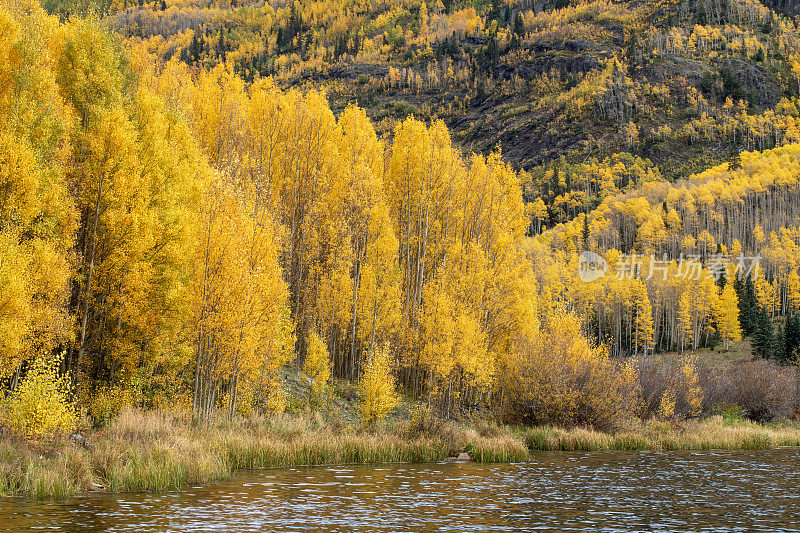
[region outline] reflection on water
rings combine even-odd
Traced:
[[[453,464],[317,467],[268,470],[238,475],[236,479],[169,494],[90,495],[67,502],[30,502],[0,499],[0,531],[50,530],[76,532],[121,531],[151,532],[172,531],[472,531],[768,531],[800,531],[800,449],[756,452],[616,453],[545,453],[534,456],[530,463],[509,465]]]

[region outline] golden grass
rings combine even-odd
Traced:
[[[419,463],[440,461],[466,450],[478,461],[518,461],[527,459],[527,450],[522,442],[495,425],[489,435],[453,427],[429,435],[413,433],[406,423],[380,432],[367,432],[353,428],[337,431],[324,425],[320,418],[240,419],[232,422],[219,421],[207,426],[195,426],[188,417],[170,412],[143,412],[125,409],[106,429],[89,435],[90,450],[68,444],[54,447],[42,453],[18,441],[0,441],[0,494],[40,497],[65,497],[92,490],[122,492],[178,490],[190,485],[229,477],[238,469],[334,464]]]
[[[47,449],[37,448],[10,438],[0,439],[0,496],[18,495],[41,498],[62,498],[93,490],[121,492],[178,490],[190,485],[229,477],[238,469],[334,464],[419,463],[441,461],[466,450],[473,460],[485,462],[520,462],[528,459],[529,450],[595,451],[610,450],[679,450],[728,449],[750,450],[800,445],[800,426],[789,423],[767,426],[739,420],[724,420],[720,417],[677,424],[651,421],[614,434],[582,428],[565,429],[552,427],[520,428],[513,433],[493,423],[478,420],[466,427],[451,423],[435,425],[434,429],[420,431],[404,421],[378,432],[368,432],[353,428],[336,429],[325,425],[321,418],[283,417],[272,419],[238,419],[232,422],[221,420],[206,426],[197,426],[186,416],[169,412],[144,412],[126,409],[106,429],[89,434],[90,449],[62,443]]]
[[[650,421],[628,430],[611,434],[584,428],[567,429],[548,427],[531,428],[523,431],[522,436],[529,449],[533,451],[556,451],[655,450],[750,450],[769,449],[784,446],[800,447],[800,427],[787,423],[780,425],[767,426],[745,421],[726,422],[720,417],[713,417],[704,421],[689,421],[678,424]]]

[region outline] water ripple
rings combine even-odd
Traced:
[[[0,532],[36,530],[71,532],[253,531],[376,532],[467,531],[615,532],[800,532],[800,486],[800,450],[786,449],[754,452],[543,453],[534,456],[528,464],[486,465],[471,463],[443,463],[432,465],[351,466],[275,469],[241,474],[234,480],[167,494],[90,495],[65,502],[28,502],[16,499],[0,500]]]

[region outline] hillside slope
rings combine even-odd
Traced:
[[[247,79],[272,75],[284,86],[327,87],[333,109],[341,110],[350,102],[364,107],[381,132],[389,134],[397,121],[412,113],[421,118],[443,118],[462,147],[484,152],[501,148],[506,159],[528,170],[563,156],[574,162],[593,156],[601,158],[623,150],[651,160],[668,177],[678,177],[728,159],[734,147],[764,149],[800,138],[796,127],[798,84],[798,30],[794,23],[754,0],[623,1],[595,0],[586,2],[514,0],[449,2],[324,0],[252,2],[193,0],[172,0],[143,3],[115,0],[102,9],[112,27],[133,42],[143,42],[162,57],[210,67],[226,60]],[[773,5],[784,13],[792,13],[792,2]],[[50,10],[70,11],[56,2]]]

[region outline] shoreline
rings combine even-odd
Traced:
[[[623,431],[609,433],[583,428],[566,429],[554,427],[510,428],[480,421],[471,426],[448,423],[427,431],[414,431],[408,423],[400,422],[377,432],[326,425],[319,419],[281,417],[273,420],[244,419],[196,427],[184,416],[175,413],[128,411],[123,413],[106,428],[87,433],[87,448],[69,441],[38,448],[10,438],[0,440],[0,496],[46,499],[62,499],[88,493],[165,492],[230,478],[240,471],[287,467],[356,464],[433,463],[455,458],[466,451],[471,461],[490,463],[524,462],[533,453],[547,451],[584,451],[761,450],[800,446],[800,425],[794,422],[765,425],[744,421],[729,421],[716,416],[702,421],[666,422],[650,421]]]

